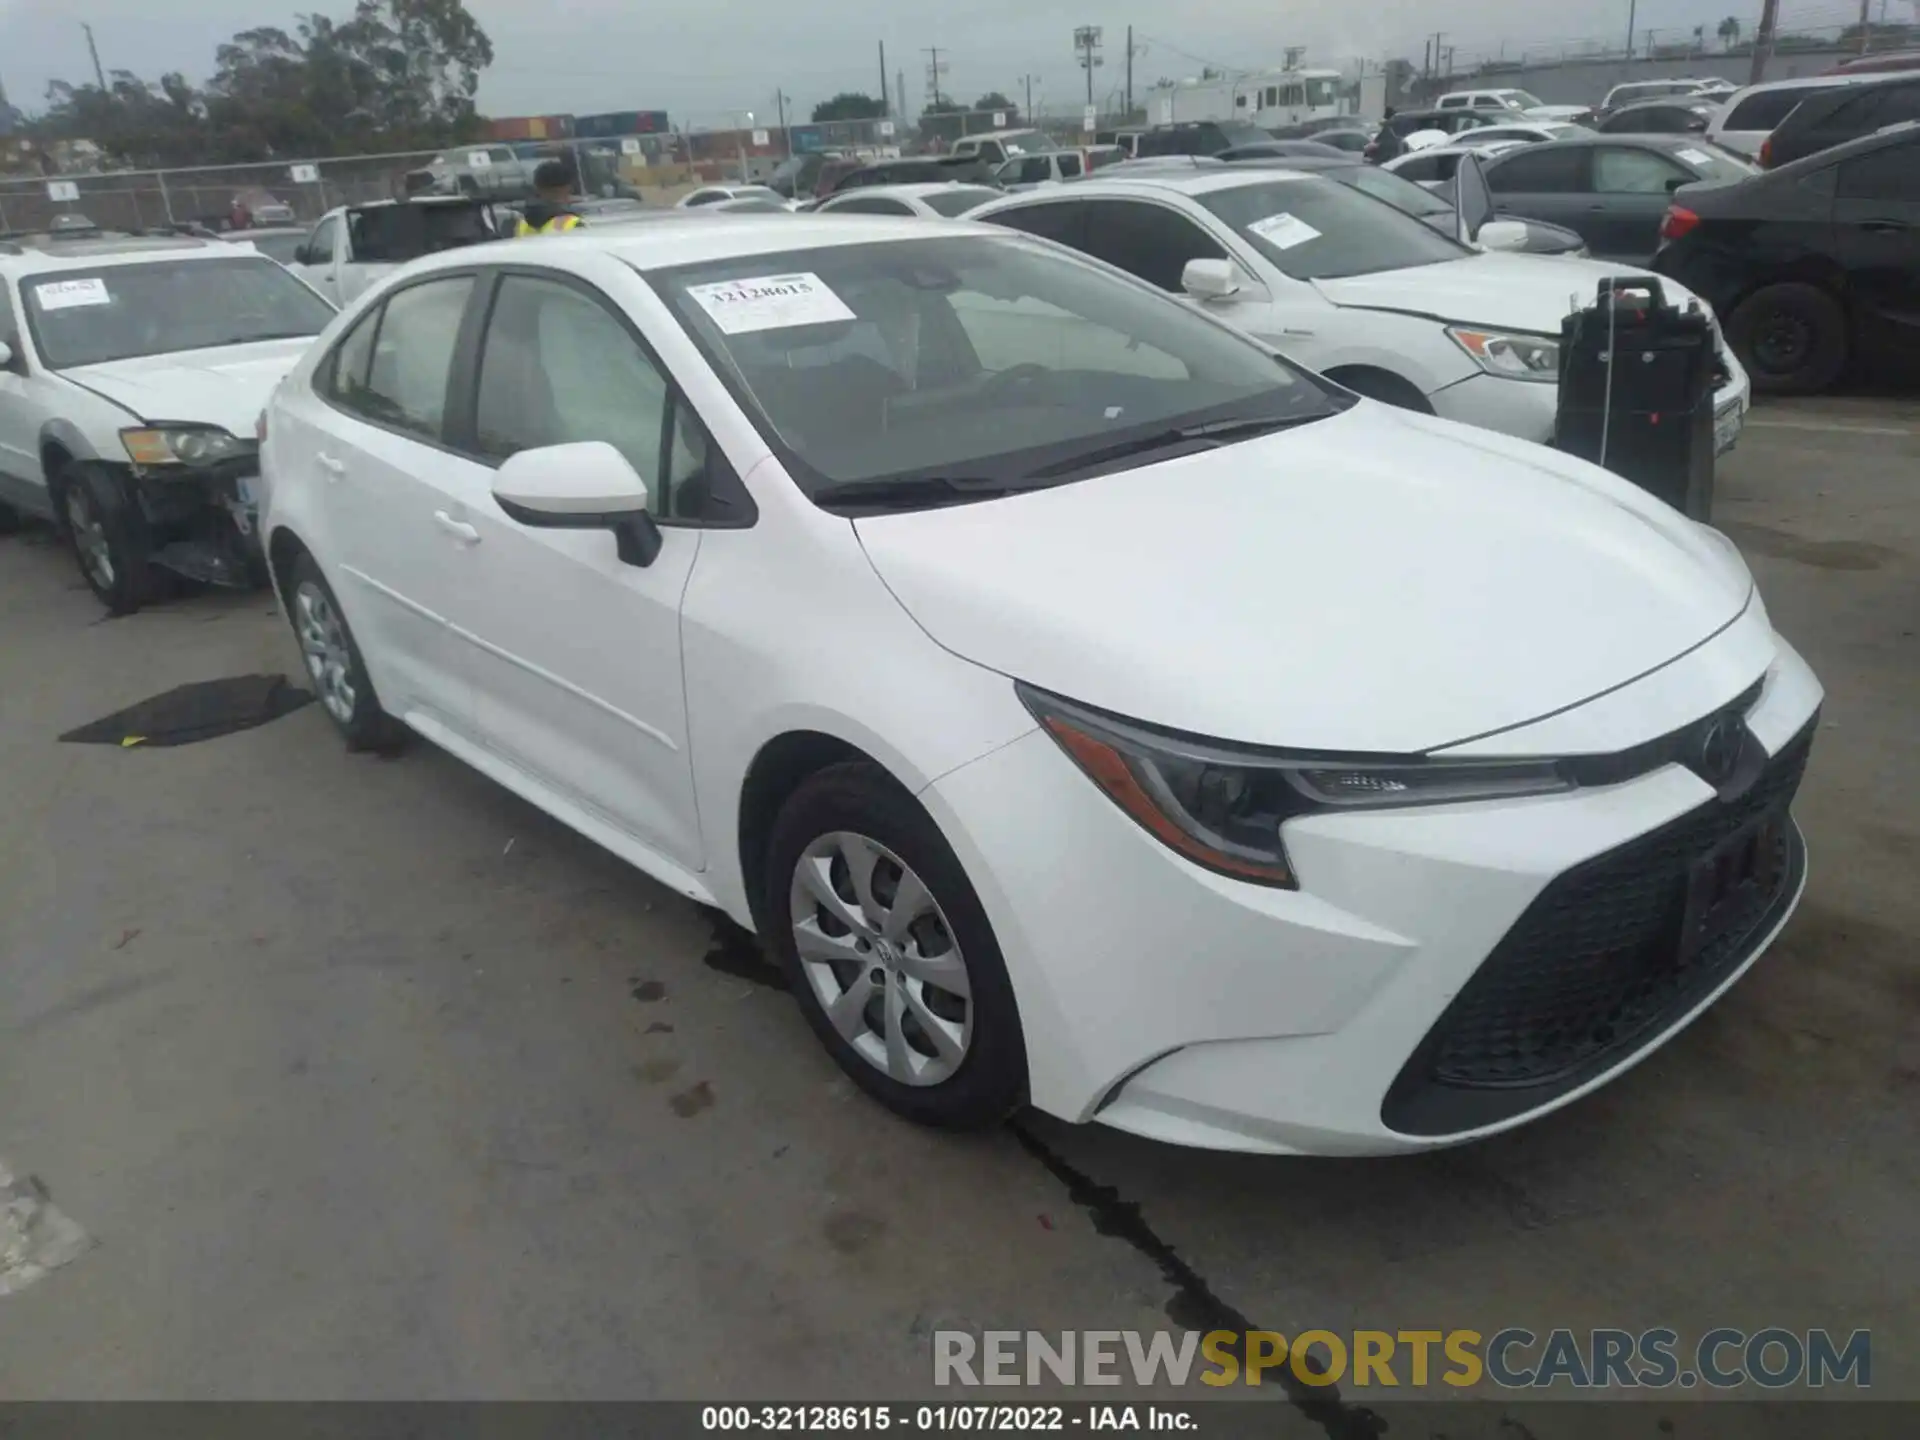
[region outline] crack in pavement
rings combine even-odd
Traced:
[[[1245,1336],[1250,1332],[1266,1331],[1218,1296],[1204,1278],[1146,1221],[1137,1202],[1123,1200],[1115,1187],[1102,1185],[1073,1165],[1019,1121],[1008,1126],[1020,1145],[1066,1188],[1069,1198],[1088,1212],[1097,1233],[1124,1241],[1155,1263],[1174,1291],[1165,1308],[1169,1318],[1182,1329],[1204,1332],[1231,1331],[1237,1339],[1225,1349],[1244,1365]],[[1279,1371],[1279,1383],[1289,1402],[1333,1440],[1374,1440],[1388,1429],[1385,1421],[1373,1411],[1341,1401],[1337,1385],[1308,1385],[1287,1366]],[[1308,1368],[1317,1368],[1309,1356]]]

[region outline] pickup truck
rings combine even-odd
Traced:
[[[290,269],[341,308],[397,267],[423,255],[500,238],[508,231],[490,203],[462,196],[417,196],[405,201],[383,201],[334,209],[322,218],[295,253]]]

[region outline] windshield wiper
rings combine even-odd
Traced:
[[[1290,417],[1239,417],[1174,427],[1058,461],[1030,472],[1033,477],[1058,477],[1107,464],[1113,461],[1183,445],[1206,446],[1284,429],[1325,417],[1315,414]]]
[[[935,475],[882,477],[833,483],[816,489],[811,496],[817,503],[830,504],[836,503],[887,504],[894,502],[921,503],[964,503],[971,500],[995,498],[1018,490],[1036,488],[1021,481],[981,476],[954,476]]]
[[[295,338],[310,338],[318,332],[307,330],[287,330],[244,334],[224,339],[206,348],[215,348],[219,346],[244,344]]]

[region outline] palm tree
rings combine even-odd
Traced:
[[[1739,42],[1742,30],[1742,25],[1739,19],[1733,16],[1727,16],[1720,23],[1717,29],[1718,38],[1723,42],[1723,47],[1729,50]]]

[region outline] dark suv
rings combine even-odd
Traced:
[[[1758,156],[1761,167],[1770,169],[1906,121],[1920,121],[1920,75],[1897,75],[1886,79],[1841,86],[1809,96],[1781,121],[1762,145]]]
[[[1440,130],[1450,135],[1495,124],[1499,117],[1497,113],[1458,107],[1445,110],[1405,111],[1397,113],[1383,123],[1374,138],[1361,153],[1366,160],[1383,163],[1404,153],[1406,138],[1423,130]]]
[[[1211,156],[1236,146],[1270,141],[1271,137],[1266,132],[1250,124],[1231,120],[1222,122],[1208,121],[1178,122],[1157,126],[1138,135],[1135,158],[1181,155]]]

